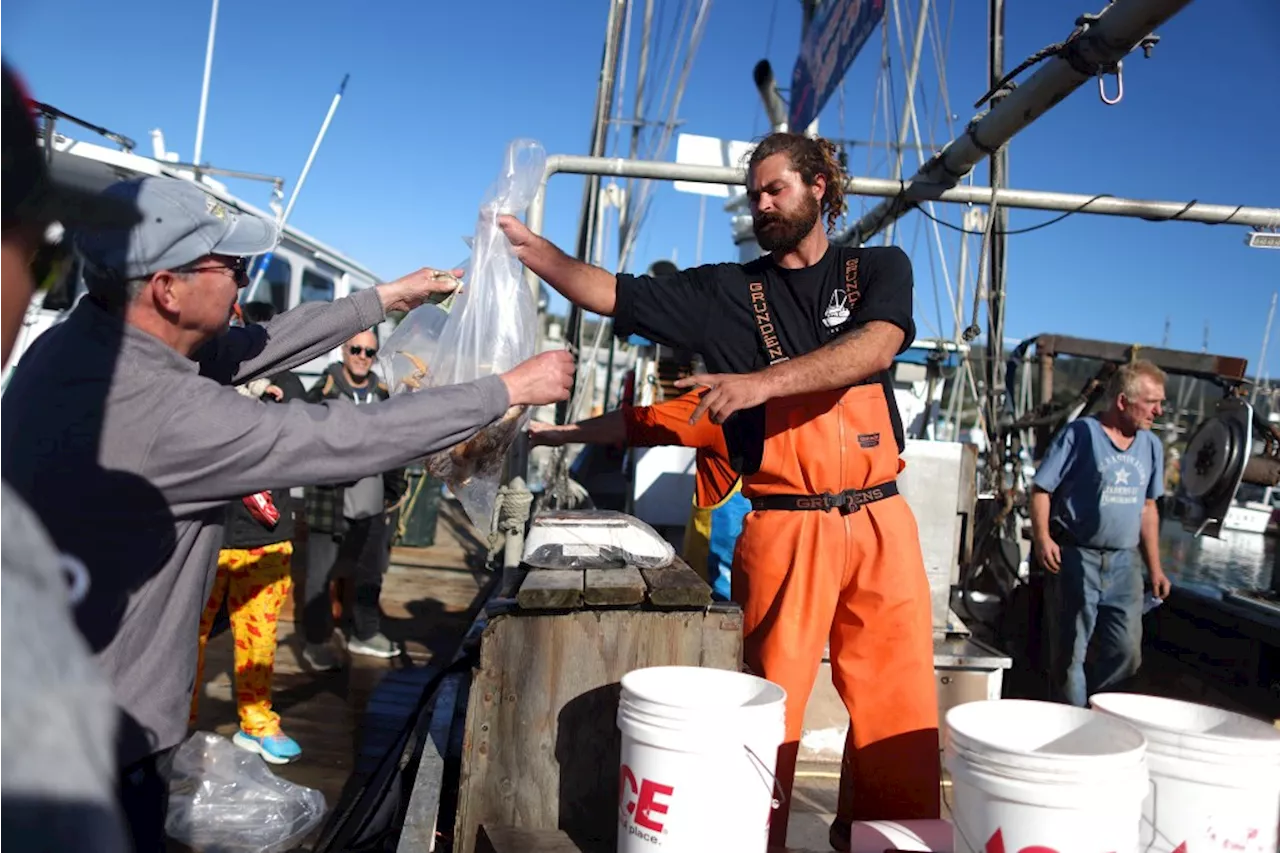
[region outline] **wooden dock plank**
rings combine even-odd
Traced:
[[[583,597],[586,604],[592,606],[626,606],[640,604],[646,599],[646,583],[639,570],[631,567],[612,569],[589,569],[584,571],[584,582]]]
[[[539,569],[529,571],[517,594],[517,601],[520,607],[526,609],[572,609],[581,605],[583,593],[583,570],[549,570]]]
[[[648,586],[648,597],[651,604],[658,607],[705,607],[711,605],[711,591],[706,581],[682,560],[678,558],[669,567],[661,569],[646,569],[641,572]]]

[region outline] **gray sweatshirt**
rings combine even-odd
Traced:
[[[0,657],[6,689],[0,692],[0,721],[3,733],[0,778],[4,839],[16,850],[88,850],[116,853],[132,850],[116,800],[118,780],[115,763],[116,720],[111,692],[72,620],[69,604],[69,585],[60,560],[38,519],[6,485],[0,485],[0,553],[3,567],[0,576]]]
[[[75,611],[77,623],[107,675],[123,716],[119,760],[122,767],[182,742],[194,680],[199,615],[211,587],[225,503],[273,487],[349,481],[400,466],[465,439],[503,414],[509,405],[505,386],[498,377],[400,396],[377,406],[356,406],[345,401],[265,406],[228,387],[307,362],[384,319],[377,292],[365,291],[333,303],[309,303],[282,314],[265,325],[232,329],[209,346],[198,363],[84,299],[60,325],[42,335],[21,361],[0,404],[0,459],[6,479],[44,522],[57,547],[84,561],[92,586]]]

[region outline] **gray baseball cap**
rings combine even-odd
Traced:
[[[102,191],[104,196],[128,201],[141,213],[141,221],[127,229],[79,228],[73,237],[75,247],[89,265],[125,280],[143,278],[161,270],[173,270],[212,254],[240,257],[259,255],[274,248],[278,241],[279,231],[275,224],[263,218],[237,211],[203,190],[195,183],[177,178],[148,176],[119,182]]]

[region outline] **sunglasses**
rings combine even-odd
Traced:
[[[369,358],[373,358],[377,356],[378,349],[374,347],[349,346],[349,352],[351,355],[358,356],[363,352],[364,355]]]
[[[243,257],[226,258],[224,264],[199,266],[200,261],[174,271],[184,273],[215,272],[226,272],[231,274],[238,288],[243,288],[249,285],[248,269],[249,265],[249,258]]]

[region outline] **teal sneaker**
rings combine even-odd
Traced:
[[[280,765],[289,763],[301,756],[301,749],[297,742],[283,733],[258,737],[250,736],[242,730],[233,735],[232,741],[236,746],[247,751],[259,754],[266,762]]]

